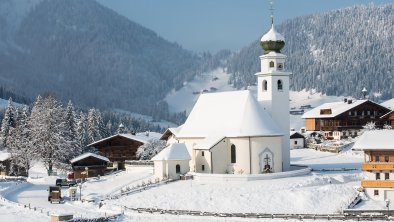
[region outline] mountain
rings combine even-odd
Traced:
[[[324,13],[305,16],[286,21],[276,28],[286,38],[286,45],[282,52],[288,56],[287,69],[293,71],[293,76],[290,88],[297,91],[314,89],[329,95],[360,97],[363,86],[368,89],[371,97],[390,98],[394,97],[393,53],[394,49],[394,4],[378,6],[373,5],[359,6],[336,10]],[[258,72],[260,65],[258,57],[263,53],[259,45],[259,41],[256,41],[244,48],[229,61],[228,72],[232,74],[230,81],[235,87],[239,88],[249,85],[255,84],[254,73]]]
[[[7,5],[11,13],[0,13],[0,27],[4,28],[2,43],[2,50],[0,50],[0,85],[4,85],[33,98],[40,94],[47,93],[54,94],[62,100],[71,100],[79,105],[104,109],[115,108],[151,115],[160,111],[162,117],[168,115],[168,109],[165,102],[160,102],[170,90],[181,87],[185,81],[192,79],[195,75],[208,67],[203,63],[204,57],[186,50],[177,44],[169,42],[159,36],[154,32],[143,27],[92,0],[22,0],[25,10],[21,10],[19,5],[13,5],[11,0],[0,0],[0,4]],[[17,17],[21,21],[13,22],[13,17]]]

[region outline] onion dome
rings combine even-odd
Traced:
[[[283,36],[275,30],[274,26],[272,23],[271,29],[261,38],[261,42],[260,43],[262,47],[264,50],[264,54],[268,54],[268,53],[273,51],[274,52],[280,53],[280,50],[284,47],[285,43],[285,40]]]

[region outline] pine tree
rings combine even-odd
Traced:
[[[77,145],[79,148],[79,153],[82,154],[83,150],[86,146],[88,144],[87,125],[86,115],[82,112],[80,112],[79,119],[77,123],[77,130],[76,128],[77,134]]]
[[[96,123],[98,127],[98,134],[99,136],[97,140],[108,137],[109,135],[109,134],[105,125],[104,124],[104,123],[102,119],[101,112],[98,110],[96,110],[96,119],[97,123]]]
[[[79,148],[77,144],[77,137],[75,115],[73,104],[70,100],[69,102],[66,109],[65,118],[65,134],[67,138],[69,145],[71,153],[70,159],[80,154]]]
[[[88,143],[92,143],[100,139],[100,136],[98,122],[96,111],[95,109],[90,109],[88,113],[87,126]]]
[[[6,148],[8,136],[9,136],[10,130],[15,127],[15,109],[12,100],[12,98],[9,98],[7,107],[5,111],[4,117],[2,121],[1,132],[1,144],[0,144],[3,149]]]
[[[7,143],[7,145],[11,154],[12,165],[13,165],[12,169],[16,170],[15,174],[20,175],[20,170],[24,170],[27,175],[30,168],[33,154],[33,147],[31,141],[31,130],[29,118],[29,111],[27,106],[22,108],[18,108],[18,116],[15,128],[10,131],[10,137]]]
[[[153,139],[140,146],[137,150],[136,155],[138,159],[143,160],[149,160],[165,148],[166,144],[166,142],[161,140],[155,139]]]

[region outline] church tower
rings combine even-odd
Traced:
[[[289,134],[290,130],[289,101],[289,81],[291,73],[285,71],[285,67],[286,56],[279,51],[284,47],[285,43],[284,37],[274,29],[273,18],[272,21],[271,28],[261,39],[260,43],[265,53],[260,57],[261,63],[261,71],[255,74],[257,77],[257,99],[270,114],[273,119],[278,125],[283,132],[282,145],[282,151],[283,171],[289,170],[290,166],[290,141]]]

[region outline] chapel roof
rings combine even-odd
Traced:
[[[173,143],[175,144],[171,144],[158,153],[158,154],[151,159],[151,160],[155,161],[166,160],[191,160],[191,158],[186,146],[184,143]]]

